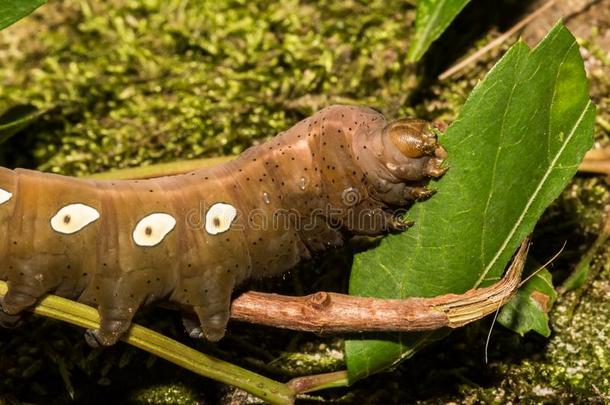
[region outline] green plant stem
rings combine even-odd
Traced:
[[[293,404],[295,395],[291,387],[267,378],[227,362],[202,353],[144,327],[134,324],[122,340],[129,344],[144,350],[203,376],[238,387],[272,404]],[[35,314],[67,322],[84,328],[93,329],[99,327],[99,315],[94,308],[56,296],[48,295],[43,299],[32,310]],[[7,291],[7,283],[0,281],[0,296],[4,296]]]
[[[601,248],[607,246],[607,242],[610,238],[610,213],[607,213],[604,217],[599,235],[593,244],[581,259],[570,276],[567,278],[558,290],[559,294],[564,294],[569,291],[576,290],[576,293],[579,298],[587,288],[587,284],[596,278],[601,270],[602,266],[592,273],[591,272],[591,264]]]
[[[349,385],[348,374],[346,370],[335,372],[315,375],[295,378],[289,381],[286,385],[289,387],[297,394],[317,391],[330,388],[344,387]]]
[[[147,166],[116,170],[95,174],[86,177],[89,179],[98,180],[116,180],[141,179],[181,174],[196,170],[214,166],[231,160],[235,158],[234,156],[222,156],[222,157],[188,160],[158,164]]]

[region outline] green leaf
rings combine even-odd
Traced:
[[[1,30],[9,26],[33,12],[37,8],[46,3],[46,0],[4,0],[0,2],[0,30]]]
[[[522,336],[529,331],[534,331],[546,337],[550,335],[549,319],[548,314],[558,296],[552,284],[552,276],[548,270],[543,269],[530,278],[528,282],[520,289],[513,299],[502,308],[497,318],[498,322],[514,331]],[[537,270],[538,266],[532,265],[530,260],[526,265],[526,274],[530,273]]]
[[[349,291],[354,295],[398,298],[458,293],[498,280],[519,243],[530,233],[543,211],[562,191],[575,173],[585,153],[591,147],[595,108],[589,99],[587,82],[577,43],[563,24],[557,24],[533,52],[522,42],[516,43],[472,92],[463,107],[458,118],[448,129],[441,141],[449,153],[449,172],[435,185],[439,192],[427,202],[414,205],[407,215],[416,225],[402,234],[386,237],[376,249],[355,256]],[[347,362],[351,382],[384,369],[413,354],[417,349],[442,333],[428,333],[374,336],[362,336],[346,343]]]
[[[581,261],[570,275],[561,286],[563,291],[569,291],[574,290],[580,287],[585,284],[586,280],[591,268],[590,265],[590,261]]]
[[[9,109],[0,116],[0,145],[8,139],[26,127],[40,116],[43,112],[30,105],[19,105]]]
[[[408,59],[411,61],[417,61],[423,56],[433,41],[439,37],[470,0],[420,0],[417,6],[415,26],[415,32],[408,51]]]

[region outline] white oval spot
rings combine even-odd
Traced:
[[[95,208],[79,203],[68,205],[62,208],[52,217],[50,222],[52,229],[60,233],[67,234],[71,234],[79,231],[91,223],[99,219],[100,215],[98,211]]]
[[[173,230],[176,224],[176,221],[174,217],[165,213],[153,213],[141,219],[134,228],[133,237],[134,242],[139,246],[149,247],[157,245],[164,239],[167,234]]]
[[[0,205],[5,203],[11,199],[13,195],[13,194],[1,188],[0,189]]]
[[[216,203],[207,211],[206,215],[205,228],[206,232],[212,235],[223,233],[229,229],[237,214],[236,208],[229,204],[223,203]]]

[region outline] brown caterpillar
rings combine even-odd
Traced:
[[[129,327],[133,316],[141,305],[162,299],[194,309],[200,323],[188,333],[215,341],[223,336],[228,322],[231,294],[235,286],[250,278],[276,275],[291,268],[314,252],[341,245],[345,237],[355,234],[375,235],[409,226],[391,209],[407,206],[415,200],[430,196],[433,192],[422,185],[431,177],[440,177],[446,170],[440,166],[447,153],[439,146],[429,123],[415,119],[401,119],[388,124],[381,114],[369,108],[345,106],[331,106],[298,123],[290,129],[265,143],[249,149],[232,162],[182,175],[136,181],[92,181],[20,169],[12,170],[0,168],[0,279],[8,281],[8,292],[2,302],[1,320],[4,325],[16,322],[21,312],[35,304],[44,294],[53,293],[97,307],[101,318],[100,328],[86,332],[87,341],[94,346],[114,344]]]

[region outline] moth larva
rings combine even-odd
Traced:
[[[287,131],[263,144],[249,149],[230,163],[181,175],[137,181],[91,181],[19,169],[0,169],[0,278],[8,281],[8,292],[3,300],[0,321],[6,324],[15,321],[20,312],[35,304],[40,297],[50,292],[97,306],[101,320],[100,329],[86,332],[87,340],[92,345],[112,345],[129,328],[133,316],[141,305],[162,299],[193,308],[201,328],[190,331],[192,335],[202,334],[213,342],[223,336],[228,319],[231,294],[235,286],[252,277],[263,277],[282,273],[317,252],[342,244],[347,236],[355,234],[377,235],[392,229],[404,229],[407,225],[393,210],[432,194],[423,184],[431,177],[440,177],[446,170],[440,166],[447,153],[438,145],[429,123],[415,119],[405,119],[387,123],[381,114],[369,108],[345,106],[331,106],[298,123]]]

